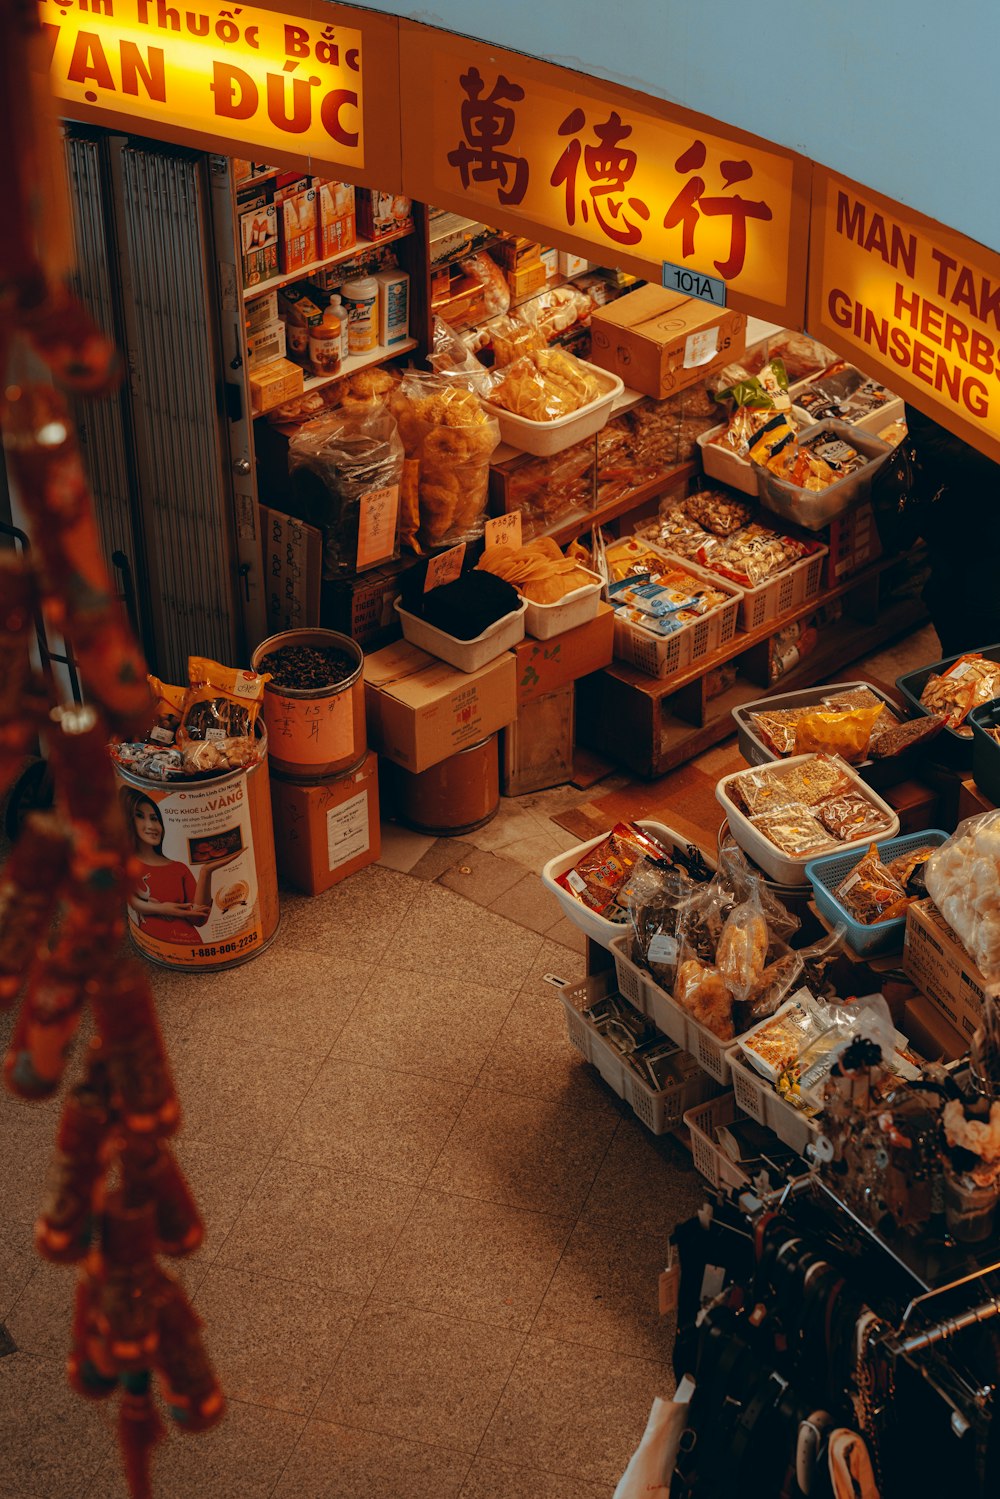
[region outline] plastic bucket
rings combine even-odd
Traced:
[[[396,776],[397,816],[407,825],[420,831],[441,835],[453,835],[472,831],[488,823],[498,813],[500,797],[499,778],[498,736],[494,734],[420,773],[411,773],[397,767]]]
[[[128,909],[130,937],[137,950],[149,960],[180,971],[214,971],[230,968],[255,957],[271,943],[278,929],[279,908],[265,728],[257,725],[262,757],[256,765],[210,779],[168,782],[149,779],[115,765],[114,770],[130,843],[141,865],[139,885]],[[162,834],[157,845],[152,842],[158,820]],[[190,914],[172,908],[190,906]]]
[[[351,675],[343,681],[328,687],[297,689],[266,685],[262,710],[270,738],[272,768],[287,780],[312,781],[337,775],[359,766],[367,751],[363,673],[364,653],[352,638],[329,629],[294,629],[267,638],[252,654],[253,671],[267,670],[261,664],[264,657],[286,646],[306,646],[337,649],[355,664]]]

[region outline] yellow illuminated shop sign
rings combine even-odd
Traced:
[[[1000,460],[1000,255],[842,177],[815,167],[809,269],[808,329],[865,370],[994,459]]]
[[[394,21],[334,5],[310,6],[310,16],[265,6],[228,5],[199,10],[185,8],[184,0],[40,0],[41,22],[50,46],[52,86],[65,114],[262,161],[331,167],[349,178],[361,176],[388,189],[399,185],[398,103],[396,81],[396,27]]]
[[[670,265],[670,288],[692,292],[709,280],[724,283],[729,305],[800,325],[804,309],[809,163],[795,154],[701,117],[595,79],[411,22],[400,21],[404,180],[413,197],[493,222],[606,265],[617,265],[658,283]]]

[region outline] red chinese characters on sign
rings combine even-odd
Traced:
[[[664,219],[664,228],[670,229],[683,225],[682,257],[688,259],[695,254],[695,231],[700,215],[712,216],[729,215],[732,220],[730,251],[726,259],[713,262],[723,279],[731,279],[739,275],[743,268],[746,256],[748,219],[771,221],[772,211],[764,201],[750,201],[737,194],[730,196],[705,196],[706,182],[700,174],[689,178],[668,209]],[[679,172],[696,172],[706,165],[707,155],[705,144],[696,139],[674,164]],[[749,180],[754,171],[747,160],[724,160],[719,164],[725,188]]]
[[[588,221],[591,206],[596,220],[605,235],[619,245],[631,247],[641,243],[642,230],[639,224],[630,221],[623,212],[625,191],[638,163],[636,152],[622,144],[632,133],[632,127],[623,123],[620,115],[613,110],[605,123],[592,127],[598,143],[582,146],[578,136],[586,127],[586,113],[579,107],[571,111],[559,127],[559,135],[576,137],[567,144],[550,177],[551,186],[565,186],[565,204],[567,221],[570,226],[575,224],[578,193],[578,176],[582,158],[590,202],[581,192],[579,197],[580,209],[584,222]],[[647,204],[637,197],[628,197],[627,206],[641,220],[648,221],[651,213]]]
[[[471,180],[481,183],[495,182],[499,184],[497,195],[500,204],[513,205],[521,204],[528,186],[529,166],[525,158],[501,149],[510,144],[516,124],[515,111],[508,106],[524,100],[524,89],[500,74],[490,94],[484,98],[485,83],[478,69],[473,66],[459,79],[466,97],[461,106],[461,122],[464,139],[447,157],[450,164],[459,170],[464,188],[468,188]]]

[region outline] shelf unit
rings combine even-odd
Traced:
[[[379,346],[375,349],[359,355],[349,356],[342,361],[339,371],[332,375],[307,377],[304,381],[303,388],[304,392],[317,390],[330,385],[361,370],[382,364],[404,355],[417,349],[419,345],[416,339],[410,338],[390,348]]]
[[[311,262],[296,269],[244,288],[242,294],[244,303],[252,301],[272,290],[278,290],[297,281],[307,279],[312,275],[337,265],[349,262],[410,237],[416,230],[410,228],[399,230],[373,241],[359,239],[351,246],[329,257]]]
[[[731,709],[773,693],[783,693],[827,679],[853,661],[920,625],[927,618],[923,604],[916,596],[884,597],[883,582],[898,562],[894,559],[881,559],[835,587],[748,632],[739,632],[730,643],[669,677],[657,680],[620,661],[577,682],[578,738],[583,745],[648,779],[663,775],[735,733]],[[706,678],[715,668],[748,655],[785,627],[838,600],[843,600],[846,616],[801,663],[769,687],[743,679],[715,699],[707,698]]]
[[[581,511],[571,517],[562,519],[543,533],[553,539],[561,546],[565,546],[595,525],[606,526],[626,515],[638,512],[670,490],[688,482],[698,471],[697,463],[691,462],[663,472],[645,483],[587,511]]]

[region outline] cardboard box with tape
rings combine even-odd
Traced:
[[[707,375],[740,357],[745,349],[746,315],[651,285],[646,285],[606,306],[593,311],[591,319],[591,361],[623,379],[627,386],[660,400],[705,379]]]
[[[515,657],[508,651],[474,672],[460,672],[405,641],[367,656],[365,663],[365,699],[370,743],[383,755],[412,772],[420,772],[513,722],[517,711]]]
[[[968,1040],[979,1025],[985,990],[985,979],[958,938],[929,898],[911,904],[907,911],[902,967],[949,1023]]]

